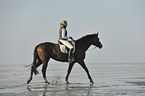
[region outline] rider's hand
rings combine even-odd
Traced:
[[[71,40],[75,42],[75,40],[71,37],[69,37]]]

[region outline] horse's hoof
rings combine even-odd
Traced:
[[[27,80],[27,83],[25,84],[29,84],[31,80]]]
[[[92,84],[94,84],[94,82],[92,81],[89,82]]]
[[[67,80],[66,83],[66,84],[70,84]]]
[[[43,83],[50,84],[50,82],[46,81]]]

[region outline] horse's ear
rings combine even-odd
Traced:
[[[98,35],[99,33],[98,31],[97,34],[95,32],[94,34]]]
[[[99,33],[100,32],[97,32],[97,37]]]

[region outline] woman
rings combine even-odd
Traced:
[[[66,29],[67,25],[67,21],[62,21],[64,22],[60,23],[59,36],[59,42],[60,42],[64,45],[69,49],[68,60],[69,63],[71,63],[75,60],[72,60],[75,58],[72,57],[72,53],[74,48],[73,44],[71,42],[73,41],[72,37],[68,37],[67,34],[67,30]]]

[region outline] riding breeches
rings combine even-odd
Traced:
[[[66,40],[59,40],[61,43],[70,49],[74,48],[73,44],[72,44],[70,40],[70,42]]]

